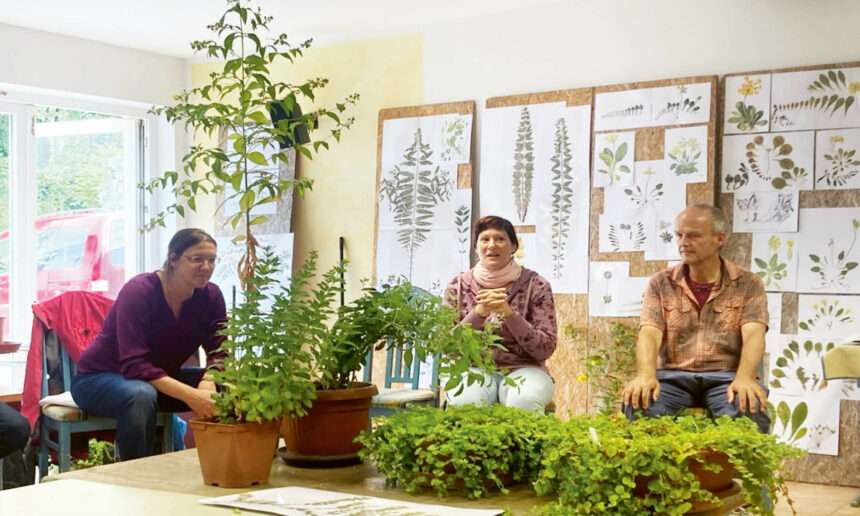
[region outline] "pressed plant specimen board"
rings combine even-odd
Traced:
[[[860,335],[860,217],[860,104],[860,62],[795,68],[745,72],[724,76],[721,92],[723,100],[720,203],[733,220],[734,233],[724,254],[762,277],[769,294],[769,310],[781,312],[771,317],[782,322],[779,328],[770,328],[767,337],[766,374],[774,416],[773,431],[783,440],[810,451],[808,457],[790,462],[788,472],[793,480],[860,486],[860,387],[855,381],[823,379],[821,356],[834,346]]]
[[[440,294],[450,279],[470,266],[470,232],[472,208],[471,141],[475,102],[457,102],[444,104],[380,109],[378,127],[376,241],[374,257],[376,282],[402,278],[435,294]]]

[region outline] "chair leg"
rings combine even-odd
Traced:
[[[70,469],[71,457],[71,452],[70,431],[68,423],[61,423],[58,432],[58,451],[59,469],[60,473],[64,473]]]
[[[168,413],[164,415],[164,419],[162,443],[162,449],[163,453],[169,453],[174,451],[173,435],[174,421],[174,414]]]
[[[0,458],[0,490],[3,490],[4,478],[3,473],[3,469],[4,463],[3,458]]]
[[[48,472],[48,459],[50,451],[48,444],[48,437],[49,431],[44,421],[39,421],[39,426],[40,442],[38,463],[39,461],[39,481],[46,476]]]

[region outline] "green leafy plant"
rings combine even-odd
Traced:
[[[785,442],[789,444],[797,444],[807,433],[808,429],[804,425],[808,415],[808,407],[805,401],[800,401],[793,410],[785,401],[781,401],[775,406],[768,401],[767,407],[770,417],[773,422],[772,434],[778,436]]]
[[[398,243],[409,254],[409,277],[411,281],[413,270],[415,253],[425,241],[432,228],[434,210],[437,206],[450,198],[453,186],[449,174],[437,166],[431,169],[433,151],[429,143],[423,143],[421,128],[415,131],[413,142],[404,152],[402,161],[380,182],[380,200],[388,199],[395,223],[402,228],[398,230]]]
[[[835,135],[830,138],[832,149],[830,152],[823,155],[828,164],[827,166],[817,179],[816,183],[823,183],[829,186],[835,186],[839,187],[844,186],[854,177],[860,172],[860,160],[856,159],[856,149],[847,149],[840,145],[844,142],[844,137],[839,135]]]
[[[311,39],[294,47],[284,33],[270,39],[266,37],[272,18],[238,0],[228,0],[228,8],[216,22],[208,27],[215,39],[194,41],[191,47],[208,58],[225,60],[220,70],[210,74],[209,83],[174,95],[175,105],[154,108],[152,112],[193,131],[211,136],[218,131],[224,131],[229,139],[227,147],[194,144],[183,157],[182,171],[170,171],[142,186],[150,193],[162,189],[170,190],[177,200],[154,216],[146,225],[146,229],[165,224],[166,216],[174,213],[185,216],[187,210],[196,211],[198,196],[224,192],[230,185],[233,193],[225,196],[225,201],[237,198],[240,210],[228,215],[237,240],[246,242],[246,254],[241,263],[240,277],[246,290],[256,259],[256,242],[251,228],[267,221],[267,215],[251,215],[254,208],[277,201],[294,192],[301,194],[312,186],[311,178],[285,179],[263,167],[289,162],[289,151],[280,149],[267,158],[259,149],[278,149],[281,142],[288,142],[300,154],[310,159],[321,149],[328,149],[331,140],[339,141],[343,130],[352,126],[353,118],[341,117],[358,99],[358,94],[349,95],[331,109],[321,107],[305,114],[297,115],[300,98],[313,103],[317,91],[328,84],[328,78],[314,78],[297,85],[272,79],[271,68],[283,62],[293,63],[311,46]],[[297,131],[308,130],[314,135],[316,125],[326,129],[327,137],[313,139],[307,144],[298,143]],[[275,108],[288,115],[274,126],[269,114]]]
[[[828,240],[827,246],[828,254],[808,254],[814,265],[809,270],[818,276],[818,288],[839,287],[847,287],[847,275],[858,267],[858,262],[848,260],[856,243],[858,229],[860,229],[860,219],[852,219],[852,238],[848,248],[836,252],[836,241],[832,238]]]
[[[520,116],[514,152],[514,165],[512,175],[512,184],[514,200],[518,216],[521,222],[525,221],[531,200],[534,171],[534,149],[533,130],[528,107],[523,107]]]
[[[364,432],[357,440],[365,446],[360,453],[363,459],[371,459],[388,481],[411,493],[428,488],[441,497],[452,491],[460,491],[470,498],[482,497],[495,490],[506,492],[505,485],[512,482],[530,482],[536,479],[543,449],[542,438],[549,428],[559,423],[555,417],[497,405],[488,407],[462,406],[442,410],[426,407],[416,407],[379,420],[378,426],[371,432]]]
[[[735,104],[735,109],[729,118],[727,122],[731,124],[735,124],[738,129],[742,131],[753,131],[760,127],[767,126],[767,120],[763,120],[764,116],[764,111],[751,104],[747,105],[746,101],[748,97],[756,95],[761,91],[762,86],[761,79],[754,79],[746,75],[743,81],[737,90],[738,94],[742,95],[743,99]]]
[[[86,459],[74,459],[72,462],[72,469],[78,470],[98,466],[109,464],[116,462],[115,447],[113,443],[106,441],[102,441],[92,438],[88,440],[88,453]]]
[[[754,272],[765,281],[765,287],[777,289],[781,288],[780,282],[789,275],[788,264],[780,259],[779,251],[783,242],[778,236],[772,235],[768,240],[768,247],[771,252],[770,258],[766,260],[754,256],[753,263],[758,270]],[[794,250],[794,240],[789,239],[785,240],[787,260],[791,260]]]
[[[627,143],[623,142],[619,145],[615,145],[618,138],[618,134],[611,134],[606,136],[606,143],[609,145],[603,149],[598,156],[605,166],[598,169],[598,173],[604,174],[608,176],[610,186],[621,180],[621,174],[631,175],[631,168],[627,165],[623,164],[623,161],[627,155],[628,149]]]
[[[772,508],[764,501],[763,492],[775,501],[778,494],[787,495],[787,489],[780,471],[784,459],[802,455],[802,451],[777,441],[773,435],[760,434],[754,422],[746,418],[731,419],[724,417],[713,421],[707,418],[690,416],[673,418],[640,419],[632,423],[619,416],[576,417],[548,432],[542,445],[543,453],[540,472],[534,487],[538,495],[556,495],[559,499],[544,510],[543,514],[606,514],[629,515],[654,514],[681,515],[690,510],[695,501],[716,502],[716,497],[703,489],[689,466],[698,462],[707,471],[718,472],[722,467],[708,461],[706,452],[723,453],[734,467],[749,511],[754,514],[772,514]]]
[[[557,279],[562,276],[565,263],[565,256],[570,226],[570,218],[573,207],[573,181],[571,161],[572,157],[568,132],[564,118],[559,118],[556,123],[556,127],[554,143],[554,152],[551,158],[552,166],[552,184],[553,188],[551,210],[552,223],[551,230],[553,277]]]
[[[586,328],[579,328],[568,325],[564,327],[565,334],[572,339],[576,347],[578,355],[584,357],[584,373],[577,378],[588,383],[588,395],[587,410],[589,414],[596,406],[598,414],[609,415],[618,413],[620,409],[620,394],[626,382],[635,371],[635,348],[638,329],[613,321],[610,326],[612,338],[601,342],[589,342]]]
[[[702,153],[698,140],[694,138],[682,138],[669,150],[668,155],[672,162],[669,169],[678,176],[693,174],[698,173],[698,161]]]

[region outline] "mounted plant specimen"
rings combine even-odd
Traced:
[[[755,105],[746,103],[748,97],[757,95],[761,92],[762,84],[761,79],[754,79],[746,75],[742,83],[738,88],[736,92],[744,98],[735,104],[735,111],[733,111],[727,122],[731,124],[735,124],[738,130],[747,132],[756,130],[759,127],[765,127],[768,123],[763,110],[759,110]]]
[[[380,200],[388,199],[395,223],[402,228],[398,232],[398,243],[409,254],[409,281],[412,279],[415,252],[425,241],[433,226],[434,208],[450,198],[452,184],[447,172],[440,169],[438,165],[433,169],[432,152],[430,144],[423,143],[421,128],[415,130],[413,143],[404,151],[402,161],[380,182]]]
[[[605,113],[601,116],[604,118],[635,117],[641,116],[644,112],[645,108],[643,104],[636,104],[625,108]]]
[[[617,145],[619,134],[608,134],[605,138],[606,147],[601,150],[598,156],[603,164],[601,168],[598,169],[598,173],[603,174],[608,178],[610,186],[614,185],[622,180],[622,175],[630,176],[631,172],[631,168],[623,163],[628,153],[628,146],[627,142],[622,142]]]
[[[826,112],[832,117],[841,109],[844,115],[848,114],[850,108],[857,105],[856,97],[860,89],[860,81],[848,82],[843,70],[830,70],[819,75],[807,88],[810,96],[804,100],[773,105],[772,117],[777,117],[779,112],[787,112],[799,110],[814,110]]]
[[[701,108],[702,96],[700,95],[693,98],[688,97],[688,87],[684,85],[676,86],[677,94],[677,100],[667,101],[660,111],[656,115],[654,120],[659,120],[666,116],[670,120],[677,120],[681,114],[692,113],[698,112]]]
[[[461,256],[465,256],[468,260],[467,254],[469,250],[471,212],[469,207],[465,205],[460,205],[455,211],[455,226],[457,231],[458,241],[458,251]]]
[[[468,149],[464,148],[466,144],[466,131],[471,128],[467,117],[458,116],[442,122],[442,140],[444,147],[440,157],[442,161],[455,161],[459,162],[468,161]]]
[[[858,262],[848,260],[856,243],[858,229],[860,229],[860,219],[852,219],[852,238],[847,250],[836,251],[835,238],[830,238],[826,244],[827,250],[826,254],[808,254],[814,265],[809,270],[817,275],[818,281],[815,288],[819,289],[849,287],[847,277],[850,272],[857,268]]]
[[[836,434],[836,429],[833,428],[827,425],[818,424],[811,427],[808,440],[808,447],[811,451],[820,449],[825,441]]]
[[[650,184],[652,178],[656,173],[653,167],[647,167],[641,173],[645,178],[645,183],[641,186],[637,185],[633,188],[627,188],[623,191],[631,201],[636,205],[642,208],[650,207],[664,195],[663,187],[663,183],[657,183],[652,187]]]
[[[606,281],[603,295],[601,296],[601,300],[604,305],[608,305],[612,303],[613,299],[610,289],[610,280],[612,279],[613,275],[612,271],[607,270],[603,272],[603,277]]]
[[[633,223],[628,223],[610,224],[609,227],[608,237],[612,250],[616,252],[623,250],[642,250],[646,242],[646,233],[644,223],[640,221]]]
[[[860,160],[856,159],[856,149],[847,148],[843,146],[844,142],[844,137],[838,134],[830,137],[831,151],[823,155],[826,167],[823,172],[816,180],[816,184],[820,184],[823,182],[826,186],[835,187],[843,187],[860,172]]]
[[[793,411],[786,401],[780,401],[775,407],[768,401],[768,411],[774,424],[772,431],[773,434],[779,436],[783,442],[790,444],[796,444],[806,435],[808,431],[804,424],[808,416],[808,407],[806,402],[802,401],[795,406]]]
[[[702,153],[698,140],[694,138],[681,138],[668,153],[668,155],[672,162],[670,166],[670,171],[674,172],[676,176],[695,174],[699,172],[698,165],[698,161]]]
[[[557,279],[562,276],[565,263],[566,250],[570,225],[570,218],[573,207],[573,183],[571,146],[565,119],[560,117],[556,123],[553,155],[551,159],[552,165],[552,185],[553,189],[551,209],[552,225],[551,233],[552,239],[552,259],[553,277]]]
[[[824,354],[836,346],[833,342],[824,343],[810,340],[804,341],[802,345],[796,340],[791,340],[783,350],[781,355],[776,358],[775,365],[771,372],[771,379],[769,385],[774,388],[788,389],[793,387],[802,391],[810,391],[823,390],[827,388],[828,382],[820,372],[820,366],[814,371],[808,371],[806,364],[812,363],[819,364]]]
[[[771,252],[770,257],[766,260],[754,256],[753,262],[758,269],[755,273],[764,280],[766,289],[781,289],[780,282],[788,276],[788,263],[781,261],[779,251],[783,241],[776,235],[772,235],[768,241],[768,247]],[[785,241],[786,246],[787,260],[790,261],[793,256],[795,241],[790,239]]]
[[[770,183],[775,189],[781,189],[790,186],[798,186],[807,176],[805,169],[796,166],[794,161],[789,157],[794,149],[781,135],[773,136],[770,143],[765,143],[765,136],[757,136],[746,145],[746,163],[741,163],[739,170],[742,174],[748,174],[749,170],[762,180]]]
[[[834,326],[851,325],[854,321],[851,308],[844,306],[840,306],[840,301],[837,299],[822,299],[821,301],[812,305],[813,312],[813,316],[806,320],[798,322],[798,327],[803,330],[809,332],[830,334],[834,330]]]
[[[514,154],[514,164],[512,176],[512,186],[515,205],[520,222],[525,222],[532,195],[532,188],[534,172],[534,144],[532,124],[528,107],[523,107],[520,116],[520,121],[518,126]]]

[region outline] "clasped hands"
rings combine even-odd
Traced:
[[[478,291],[476,301],[475,312],[482,317],[487,317],[492,313],[496,313],[502,320],[511,315],[513,311],[507,301],[507,288],[496,288],[494,289],[482,289]]]

